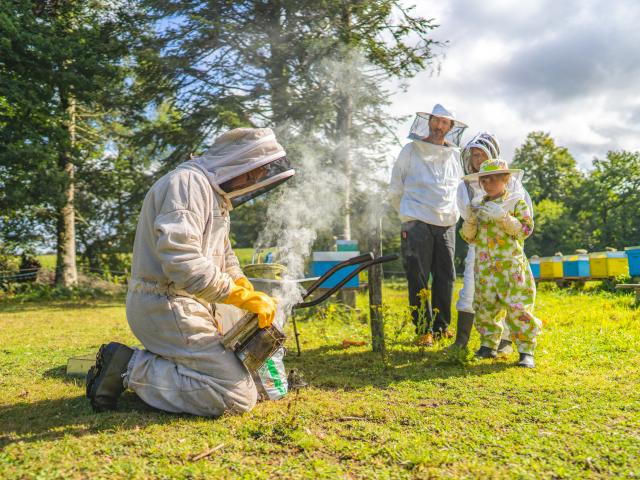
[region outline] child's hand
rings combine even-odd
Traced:
[[[478,212],[477,208],[472,208],[471,206],[467,206],[465,211],[465,215],[464,216],[466,221],[472,224],[476,224],[478,221]]]
[[[488,202],[480,208],[479,217],[485,220],[490,220],[497,221],[504,218],[507,214],[504,209],[501,205],[494,202]]]

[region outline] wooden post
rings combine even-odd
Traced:
[[[372,338],[372,348],[374,352],[378,352],[385,356],[384,321],[382,309],[382,287],[383,273],[381,263],[370,267],[368,271],[370,317]],[[382,227],[380,218],[371,238],[372,242],[371,249],[376,258],[382,255]]]

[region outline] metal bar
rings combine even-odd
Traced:
[[[36,278],[37,276],[37,272],[33,272],[29,273],[17,274],[5,276],[0,276],[0,281],[8,281],[22,279]]]
[[[328,290],[318,298],[308,302],[304,302],[294,305],[292,309],[307,308],[316,305],[324,301],[345,285],[349,281],[357,275],[363,270],[370,267],[370,266],[396,260],[399,258],[397,254],[391,254],[389,255],[383,256],[359,265],[356,270],[355,270],[348,275],[334,287]]]
[[[373,252],[368,252],[368,253],[357,256],[340,263],[331,268],[310,286],[303,295],[303,299],[307,297],[321,285],[325,281],[332,275],[337,271],[343,268],[351,266],[365,262],[370,261],[374,259]]]
[[[297,322],[295,316],[296,315],[292,313],[292,320],[294,332],[295,341],[296,341],[297,352],[297,356],[300,357],[301,355],[301,349],[299,341],[299,334],[297,328]]]

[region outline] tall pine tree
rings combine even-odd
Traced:
[[[37,225],[55,239],[57,254],[56,281],[66,286],[77,283],[76,257],[76,204],[78,169],[91,160],[102,156],[110,141],[98,132],[99,122],[95,116],[107,116],[125,96],[127,73],[126,61],[143,18],[129,1],[71,0],[62,2],[53,0],[9,0],[0,4],[0,42],[2,53],[0,64],[0,166],[4,185],[8,194],[2,197],[0,207],[9,214],[2,220],[5,234],[19,237],[29,226]]]

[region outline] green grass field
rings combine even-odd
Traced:
[[[244,265],[250,263],[254,252],[254,248],[236,248],[234,250],[241,264]],[[41,264],[43,268],[46,268],[50,270],[55,270],[56,266],[56,254],[47,254],[45,255],[39,255],[36,257]]]
[[[385,361],[367,347],[342,348],[342,339],[370,340],[365,314],[349,314],[333,304],[299,321],[303,354],[296,358],[291,340],[287,366],[300,369],[311,386],[278,401],[261,403],[248,415],[208,419],[152,411],[128,392],[116,413],[93,414],[84,396],[84,382],[65,376],[65,363],[70,356],[95,351],[101,343],[113,340],[136,344],[127,327],[122,299],[48,303],[0,302],[0,478],[396,478],[640,478],[640,310],[632,307],[634,297],[595,291],[547,290],[540,292],[537,312],[546,325],[537,351],[538,368],[532,371],[513,368],[517,355],[501,360],[479,362],[445,356],[442,344],[427,350],[414,347],[404,308],[406,291],[400,283],[385,286],[388,355]],[[196,454],[220,446],[211,456],[194,461]],[[476,333],[471,347],[478,347]],[[364,295],[358,301],[366,307]]]
[[[56,255],[54,254],[47,254],[45,255],[40,255],[36,256],[37,259],[40,263],[42,267],[50,270],[55,271],[56,267]]]

